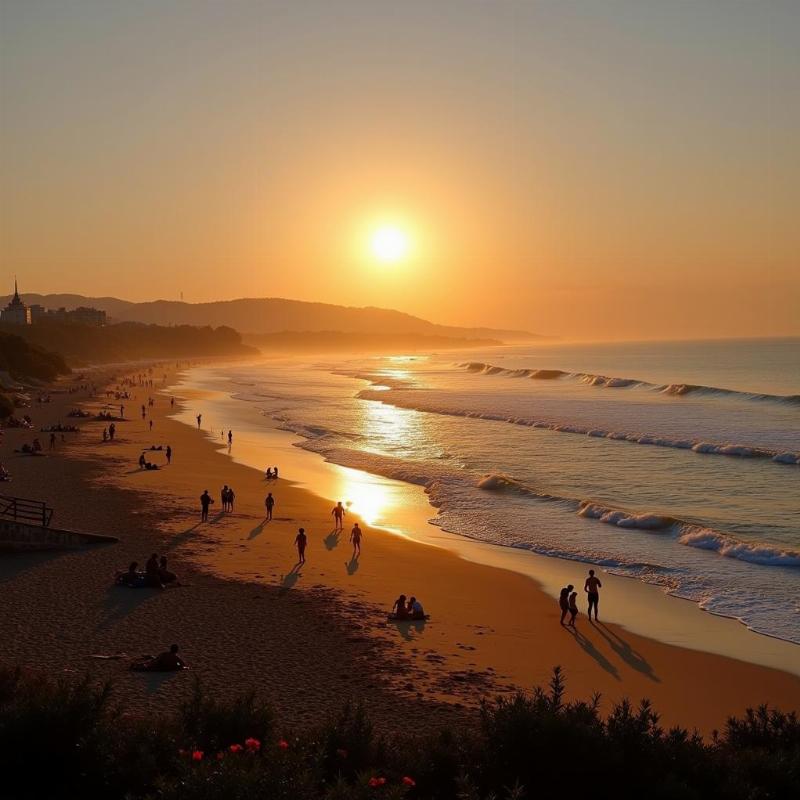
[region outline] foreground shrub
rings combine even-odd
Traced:
[[[175,714],[144,718],[113,702],[109,688],[84,680],[48,680],[0,668],[0,796],[10,800],[64,798],[116,800],[362,800],[374,799],[503,800],[568,795],[607,798],[758,800],[792,797],[800,781],[800,723],[795,715],[763,707],[732,719],[709,742],[681,728],[664,730],[649,703],[618,703],[605,718],[599,713],[599,699],[566,702],[562,672],[557,668],[548,687],[484,702],[473,724],[436,732],[400,731],[384,737],[376,733],[362,706],[350,705],[312,729],[290,733],[279,729],[270,710],[252,694],[225,705],[204,694],[198,683],[190,700]]]

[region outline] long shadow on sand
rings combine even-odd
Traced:
[[[619,673],[615,666],[602,655],[588,638],[576,629],[565,625],[566,630],[573,635],[576,641],[583,650],[597,662],[599,666],[617,680],[620,680]]]
[[[408,641],[413,641],[416,635],[421,635],[424,631],[426,622],[423,618],[418,620],[392,620],[401,636]]]
[[[301,562],[297,562],[288,573],[280,577],[280,593],[285,593],[295,586],[301,575],[300,571],[303,565]]]
[[[323,542],[327,550],[331,551],[335,549],[338,545],[340,540],[340,535],[341,531],[335,530],[329,533],[324,539]]]
[[[267,519],[263,520],[250,531],[248,538],[250,541],[256,538],[262,533],[264,528],[267,523]]]
[[[20,553],[4,555],[0,560],[0,583],[12,580],[26,571],[33,570],[46,563],[56,558],[64,556],[66,552],[47,551],[49,552],[31,553]]]
[[[359,567],[359,557],[353,555],[349,562],[345,562],[346,571],[350,576],[354,575],[357,571]]]
[[[132,588],[124,586],[113,585],[107,590],[104,606],[104,616],[98,628],[105,628],[112,627],[133,612],[145,602],[154,598],[162,593],[161,589],[146,587]]]
[[[622,639],[616,632],[607,627],[603,623],[595,622],[592,625],[606,640],[617,655],[626,663],[631,667],[655,682],[660,682],[660,680],[655,674],[652,667],[641,654],[631,648],[629,644]]]

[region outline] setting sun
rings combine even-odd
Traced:
[[[388,226],[382,226],[373,232],[371,239],[371,249],[376,258],[380,261],[386,263],[399,261],[407,254],[409,247],[409,242],[407,234],[399,228]]]

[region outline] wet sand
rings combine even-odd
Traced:
[[[65,436],[69,441],[41,459],[9,455],[11,449],[34,434],[6,430],[1,458],[14,477],[3,493],[46,500],[57,509],[52,525],[119,536],[121,543],[68,553],[1,557],[0,579],[5,612],[0,619],[0,660],[61,674],[89,672],[113,681],[134,710],[171,706],[189,694],[195,674],[218,695],[230,696],[252,688],[267,695],[287,725],[312,720],[350,697],[363,697],[380,723],[427,725],[454,722],[486,695],[545,682],[556,663],[564,667],[571,697],[601,692],[606,703],[624,696],[651,698],[666,724],[681,723],[708,732],[747,706],[767,702],[789,709],[800,707],[800,677],[744,661],[658,642],[614,624],[591,625],[581,613],[576,633],[560,628],[556,601],[527,575],[466,560],[450,549],[428,545],[364,524],[363,554],[357,562],[350,559],[349,531],[356,517],[347,516],[344,534],[334,535],[330,511],[337,497],[321,498],[287,477],[303,482],[308,476],[288,475],[267,485],[262,472],[233,461],[208,434],[169,418],[169,400],[155,391],[136,389],[137,399],[125,403],[131,415],[149,394],[156,398],[153,433],[139,415],[118,425],[118,441],[101,443],[102,422],[78,420],[82,432]],[[164,590],[114,588],[113,571],[154,552],[165,553],[186,586]],[[133,656],[158,649],[176,640],[192,671],[159,677],[127,672],[127,659],[96,660],[90,654]],[[385,612],[399,593],[417,593],[432,616],[425,624],[387,622]],[[70,395],[30,411],[38,426],[60,418],[78,399],[96,410],[106,401]],[[174,449],[173,465],[154,471],[140,471],[135,464],[143,447],[170,443]],[[306,565],[298,569],[292,542],[299,525],[310,534]],[[199,494],[207,487],[216,501],[209,523],[199,524]],[[219,489],[226,482],[237,491],[234,514],[220,513]],[[262,498],[269,489],[276,496],[275,520],[265,523]],[[176,413],[185,402],[176,398]]]

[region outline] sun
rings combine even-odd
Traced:
[[[371,248],[374,255],[381,263],[393,263],[402,260],[406,255],[409,249],[409,240],[407,234],[399,228],[392,226],[381,226],[372,233],[371,240]]]

